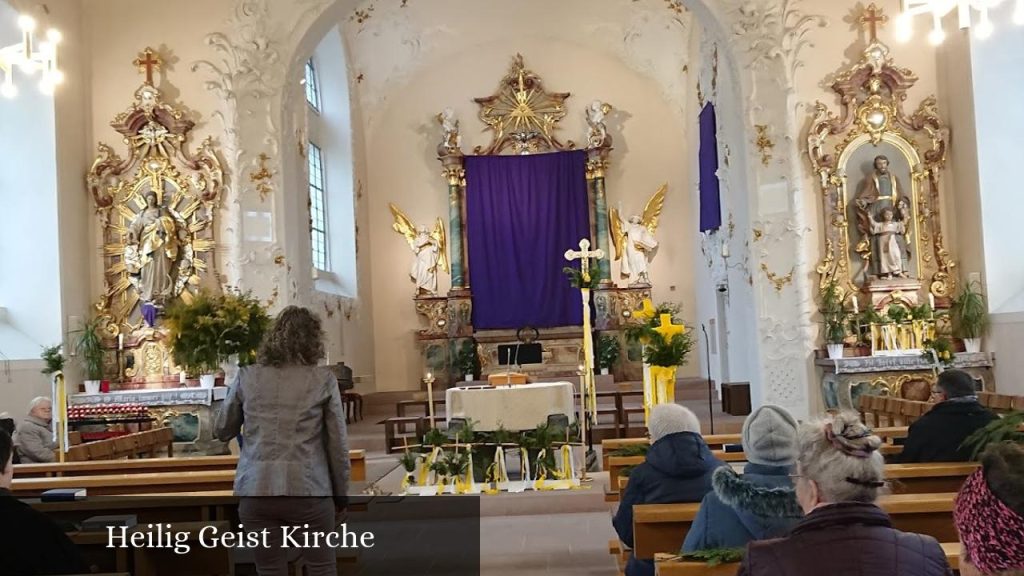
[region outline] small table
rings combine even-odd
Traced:
[[[552,382],[503,387],[491,387],[451,388],[446,391],[447,420],[450,424],[452,418],[462,418],[474,421],[474,429],[480,431],[493,431],[502,428],[512,431],[528,430],[546,422],[549,415],[564,414],[572,421],[576,413],[572,384],[568,382]]]

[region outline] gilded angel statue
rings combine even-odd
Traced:
[[[630,286],[649,285],[648,265],[658,245],[655,235],[665,199],[668,184],[663,184],[647,203],[642,216],[633,215],[627,222],[622,219],[617,209],[612,209],[609,215],[609,221],[615,252],[615,260],[622,260],[621,275],[629,278]]]
[[[443,221],[439,217],[436,221],[432,233],[424,226],[416,227],[406,215],[393,203],[389,203],[389,207],[394,218],[393,229],[405,237],[415,257],[410,270],[410,276],[416,286],[416,295],[437,295],[437,270],[449,271],[446,253],[446,235]]]

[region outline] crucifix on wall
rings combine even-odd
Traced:
[[[139,72],[144,72],[146,75],[145,85],[153,86],[153,74],[154,70],[161,70],[163,62],[159,55],[151,48],[148,47],[144,51],[139,54],[137,58],[133,61],[133,65],[137,67]]]
[[[864,11],[858,20],[860,24],[865,25],[869,34],[869,40],[872,44],[878,41],[877,33],[879,28],[884,26],[888,21],[888,16],[884,15],[883,11],[877,7],[873,2]]]

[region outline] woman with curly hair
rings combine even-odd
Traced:
[[[241,369],[231,387],[216,422],[216,436],[223,442],[240,435],[242,440],[234,487],[236,495],[240,496],[239,516],[247,531],[264,531],[269,535],[267,547],[254,549],[257,570],[261,576],[285,574],[287,560],[281,526],[306,526],[309,532],[330,532],[336,529],[335,517],[345,507],[349,470],[346,428],[340,393],[335,377],[327,368],[316,366],[324,354],[320,319],[303,307],[289,306],[279,314],[259,350],[258,363]],[[308,575],[336,574],[336,551],[329,547],[302,549]],[[302,537],[301,528],[294,536]]]

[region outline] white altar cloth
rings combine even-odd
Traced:
[[[568,382],[553,382],[512,386],[457,388],[451,388],[446,391],[446,412],[449,423],[453,417],[474,420],[476,431],[492,431],[502,427],[511,431],[529,430],[546,422],[548,415],[566,414],[571,422],[575,420],[573,385]]]

